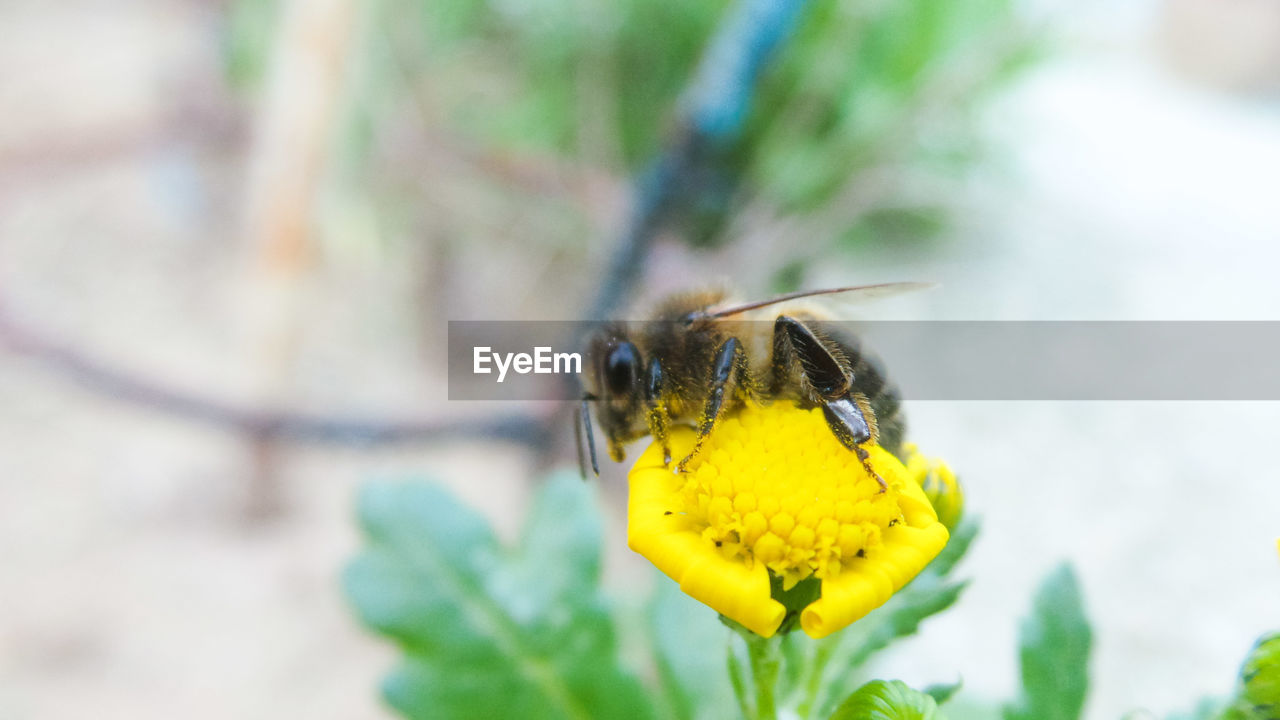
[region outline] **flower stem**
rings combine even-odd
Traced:
[[[828,637],[827,642],[818,642],[807,670],[807,679],[805,691],[805,697],[800,706],[801,716],[807,716],[810,710],[817,705],[818,697],[821,691],[825,672],[828,664],[836,648],[836,644]]]
[[[777,720],[776,690],[782,656],[780,643],[781,637],[764,638],[754,635],[747,638],[747,643],[750,665],[756,691],[755,720]]]
[[[735,643],[731,636],[727,649],[727,663],[729,676],[740,711],[743,718],[749,718],[754,717],[747,696],[747,689],[742,666]]]

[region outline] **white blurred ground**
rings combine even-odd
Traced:
[[[921,638],[895,652],[888,673],[921,683],[949,678],[959,664],[967,688],[996,698],[1014,692],[1016,619],[1025,611],[1036,583],[1058,560],[1071,560],[1079,571],[1096,633],[1088,717],[1109,718],[1143,707],[1159,716],[1189,708],[1203,695],[1228,693],[1242,653],[1262,631],[1280,628],[1280,476],[1275,453],[1280,404],[1215,402],[971,403],[916,402],[909,407],[913,436],[924,450],[946,458],[968,483],[970,507],[984,518],[983,531],[966,568],[975,581],[954,612],[929,625]],[[886,276],[909,274],[941,282],[935,296],[901,312],[902,316],[971,319],[1174,320],[1280,320],[1280,201],[1280,104],[1188,87],[1154,67],[1140,47],[1106,51],[1048,67],[993,115],[996,126],[1021,138],[1011,164],[1022,183],[978,188],[979,206],[1008,214],[1003,228],[981,227],[936,258],[884,258]]]
[[[459,447],[445,452],[284,449],[276,462],[287,511],[269,523],[249,523],[242,512],[254,458],[237,439],[156,416],[70,388],[30,360],[0,357],[0,718],[367,718],[386,717],[372,691],[393,654],[355,626],[337,590],[336,574],[358,545],[349,507],[354,486],[373,473],[428,473],[444,478],[509,532],[523,508],[525,460],[516,450]],[[1075,562],[1097,632],[1091,718],[1111,718],[1141,706],[1162,714],[1229,688],[1236,665],[1254,635],[1280,626],[1280,485],[1273,448],[1280,407],[1270,403],[917,403],[909,408],[915,440],[960,471],[985,529],[965,570],[975,581],[959,606],[887,660],[886,671],[914,683],[950,680],[959,669],[971,691],[1007,697],[1015,676],[1014,635],[1034,583],[1060,558]],[[885,316],[973,319],[1280,319],[1280,202],[1280,112],[1275,103],[1184,85],[1159,68],[1145,40],[1151,5],[1086,25],[1081,55],[1046,68],[992,113],[1010,151],[973,190],[973,223],[931,257],[884,253],[859,266],[868,277],[936,279],[944,289],[882,310]],[[236,226],[230,217],[244,169],[241,157],[163,135],[174,106],[199,106],[218,90],[173,81],[217,72],[207,13],[194,3],[5,3],[0,15],[0,289],[23,310],[111,357],[179,383],[235,394],[241,386],[225,350],[234,340],[235,261],[225,247]],[[334,329],[312,331],[293,399],[310,408],[332,407],[359,392],[358,406],[411,412],[441,389],[421,377],[423,349],[408,341],[414,320],[396,309],[418,300],[412,279],[384,275],[373,261],[324,279],[345,291],[316,310]],[[610,578],[622,595],[643,567],[614,537]],[[76,148],[117,137],[86,163]],[[617,533],[621,514],[615,503],[608,514]]]

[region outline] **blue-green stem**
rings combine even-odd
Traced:
[[[782,637],[777,635],[770,638],[765,638],[755,635],[746,636],[750,668],[754,681],[755,695],[754,720],[777,720],[777,707],[776,692],[782,657],[780,641]]]
[[[743,718],[749,718],[753,717],[752,706],[747,697],[748,692],[741,662],[739,658],[735,639],[731,636],[727,648],[727,664],[730,681]]]
[[[805,668],[807,674],[804,698],[799,708],[802,716],[807,716],[811,709],[817,705],[818,697],[821,691],[823,678],[826,668],[836,649],[836,644],[829,637],[826,642],[817,642],[809,667]]]

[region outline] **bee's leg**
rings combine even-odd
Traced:
[[[775,389],[790,376],[793,362],[801,377],[801,383],[810,400],[823,407],[825,420],[836,438],[847,448],[855,452],[864,468],[879,483],[882,493],[887,489],[886,483],[870,465],[869,454],[861,445],[876,440],[876,428],[874,416],[865,397],[851,391],[853,379],[842,361],[843,355],[837,347],[796,318],[783,315],[775,320],[772,359]]]
[[[864,468],[878,483],[882,493],[887,489],[887,484],[871,466],[868,451],[861,446],[874,438],[872,424],[868,422],[867,404],[865,399],[857,394],[825,402],[823,406],[824,416],[830,429],[843,446],[855,452]]]
[[[678,465],[677,471],[682,473],[687,471],[687,465],[698,453],[705,440],[715,426],[724,403],[725,394],[729,388],[730,380],[737,368],[740,381],[746,369],[745,358],[738,339],[731,336],[720,345],[715,358],[710,392],[700,418],[697,430],[697,438],[693,449]]]
[[[669,416],[663,395],[664,376],[661,365],[657,357],[652,357],[648,364],[645,388],[645,397],[647,408],[647,418],[650,434],[662,446],[664,466],[670,465],[671,455],[668,436]]]

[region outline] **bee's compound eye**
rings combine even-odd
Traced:
[[[605,374],[606,382],[612,394],[622,394],[630,391],[634,385],[639,374],[641,362],[638,350],[635,345],[629,342],[624,342],[611,350],[606,359]]]

